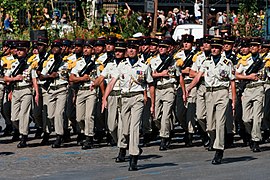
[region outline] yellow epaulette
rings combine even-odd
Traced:
[[[244,66],[248,65],[247,64],[247,60],[250,56],[251,58],[251,53],[247,54],[249,55],[243,56],[239,54],[237,56],[238,60],[239,58],[238,65],[242,64]]]
[[[202,54],[202,51],[197,52],[193,57],[192,60],[194,62],[196,62],[198,56]]]
[[[183,59],[181,58],[177,58],[176,60],[176,64],[178,67],[182,67],[184,63]]]
[[[105,68],[103,64],[102,63],[99,67],[99,70],[102,72],[104,69]]]
[[[49,54],[51,55],[47,58],[48,59],[44,61],[43,64],[43,68],[46,67],[47,64],[50,59],[54,58],[54,55],[53,54]]]
[[[68,60],[67,62],[68,64],[68,70],[69,70],[73,69],[76,65],[77,61]],[[79,57],[78,59],[80,59]]]
[[[148,64],[146,65],[150,64],[152,59],[158,57],[156,55],[152,57],[150,57],[146,60],[145,64]]]
[[[36,54],[33,54],[27,61],[28,65],[29,64],[33,63],[35,58],[36,58]]]
[[[100,64],[98,65],[103,65],[103,64],[100,60],[96,59],[96,63]]]
[[[72,53],[68,55],[63,57],[63,61],[67,61],[67,59],[73,55]]]
[[[37,61],[33,61],[31,64],[31,69],[36,69],[38,66],[38,62]]]
[[[1,58],[1,59],[3,62],[3,68],[7,69],[11,69],[12,62],[13,64],[16,60],[17,62],[17,59],[9,60],[4,56],[4,57]]]

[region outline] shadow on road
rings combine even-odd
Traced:
[[[0,156],[6,156],[16,154],[13,152],[0,152]]]
[[[225,158],[222,160],[222,164],[226,164],[238,162],[243,161],[249,161],[258,159],[251,156],[244,156],[242,157],[237,157],[229,158]]]
[[[160,167],[171,166],[176,166],[179,164],[171,163],[159,163],[157,164],[148,164],[138,165],[138,168],[139,170],[148,169]]]
[[[156,155],[140,155],[139,158],[140,160],[151,159],[155,159],[163,157],[164,156]]]

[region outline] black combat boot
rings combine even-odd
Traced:
[[[160,151],[164,151],[167,150],[167,138],[161,138],[161,143],[159,149]]]
[[[71,137],[70,130],[68,129],[64,129],[63,142],[68,143],[66,142],[71,142]]]
[[[234,146],[233,142],[234,138],[234,134],[233,133],[229,133],[225,135],[225,148],[232,148]]]
[[[259,142],[257,141],[253,141],[252,151],[255,152],[261,152],[261,150],[259,146]]]
[[[262,134],[262,143],[268,143],[269,142],[269,138],[270,134],[269,130],[264,130],[264,132]]]
[[[191,147],[192,146],[193,134],[186,132],[185,135],[184,139],[185,143],[186,148],[187,147]]]
[[[121,162],[125,162],[126,150],[126,148],[120,148],[118,156],[115,161],[115,162],[120,163]]]
[[[48,145],[49,145],[49,135],[51,134],[44,132],[42,140],[40,144],[41,146]]]
[[[212,161],[213,166],[214,165],[221,164],[223,156],[224,151],[222,150],[216,150],[216,152],[213,160]]]
[[[93,136],[86,136],[86,139],[82,146],[82,149],[85,150],[94,148],[93,140]]]
[[[27,142],[27,135],[22,135],[22,136],[21,140],[17,146],[17,148],[23,148],[27,147],[26,140]]]
[[[128,170],[131,171],[137,171],[138,170],[137,165],[138,159],[138,155],[130,155],[130,165]]]
[[[82,146],[83,144],[84,138],[85,140],[85,135],[82,133],[78,133],[76,140],[77,141],[77,145]]]
[[[62,135],[57,135],[55,142],[52,144],[52,148],[60,148],[63,140]]]
[[[19,136],[20,137],[19,129],[18,131],[18,129],[14,129],[13,135],[12,138],[12,142],[15,142],[20,140]]]

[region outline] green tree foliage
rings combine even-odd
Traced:
[[[261,36],[262,32],[262,28],[259,28],[263,25],[260,19],[260,18],[257,17],[258,9],[258,2],[253,0],[245,0],[244,3],[240,3],[239,5],[239,9],[238,10],[241,15],[239,19],[238,28],[240,32],[241,36],[247,37],[250,36]]]

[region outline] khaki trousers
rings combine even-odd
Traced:
[[[118,96],[108,96],[108,114],[107,123],[108,129],[110,132],[115,142],[117,142],[118,147],[121,148],[126,148],[127,146],[126,142],[125,144],[125,139],[122,128],[123,124],[121,117],[121,97],[120,95]]]
[[[224,139],[225,131],[226,113],[228,105],[229,99],[229,93],[227,89],[222,89],[224,90],[220,90],[212,92],[206,92],[206,107],[207,115],[206,113],[207,125],[207,131],[211,132],[212,131],[216,131],[216,136],[215,141],[213,147],[216,149],[224,150]]]
[[[31,107],[32,99],[32,88],[30,87],[28,88],[27,88],[19,90],[14,90],[12,94],[11,109],[11,120],[14,122],[19,121],[19,127],[16,127],[17,128],[19,129],[20,134],[24,135],[28,135],[29,129],[29,119]],[[13,124],[16,126],[17,122]]]
[[[243,94],[242,100],[243,114],[243,119],[244,123],[247,133],[251,134],[252,141],[259,141],[262,139],[261,130],[261,124],[263,116],[263,111],[264,93],[264,89],[263,85],[258,87],[250,88],[246,88]]]
[[[204,132],[206,132],[206,101],[205,97],[206,91],[206,86],[203,84],[201,84],[197,89],[196,106],[196,113],[197,119],[200,125]]]
[[[76,113],[77,121],[82,132],[87,136],[94,136],[94,123],[95,109],[97,97],[96,90],[91,91],[89,90],[79,90],[77,94],[76,103]]]
[[[139,128],[142,115],[142,113],[144,105],[144,100],[143,93],[141,94],[135,95],[131,97],[122,97],[122,107],[121,112],[123,124],[123,133],[127,138],[129,134],[129,154],[132,155],[139,155]]]
[[[160,137],[165,138],[169,138],[171,130],[173,129],[173,126],[171,118],[172,116],[172,107],[174,103],[175,97],[175,91],[174,87],[168,87],[170,88],[162,89],[156,89],[155,94],[156,92],[155,111],[155,117],[154,121],[156,122],[156,121],[160,122]]]
[[[56,90],[50,89],[49,88],[48,95],[48,117],[49,121],[50,121],[54,120],[54,124],[55,132],[57,135],[63,135],[64,133],[64,112],[66,103],[67,93],[67,87],[63,87]]]

